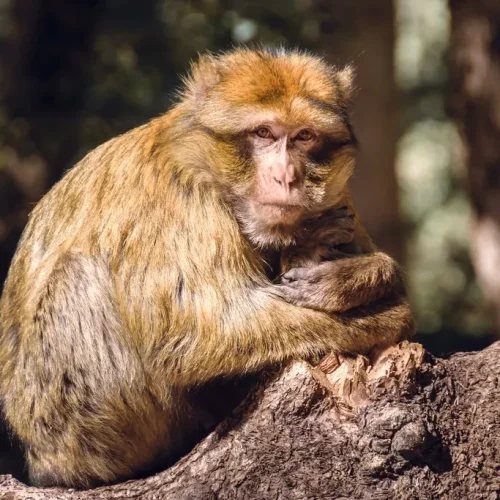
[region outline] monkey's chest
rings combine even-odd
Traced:
[[[265,273],[269,280],[272,281],[280,275],[281,271],[281,252],[276,250],[264,250],[262,253],[262,262]]]

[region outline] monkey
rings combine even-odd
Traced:
[[[31,483],[40,486],[93,487],[135,477],[186,452],[202,424],[203,412],[192,394],[218,377],[239,377],[295,358],[310,359],[331,352],[360,354],[410,337],[415,328],[397,264],[388,256],[377,251],[355,211],[347,183],[355,164],[356,139],[347,113],[353,86],[353,69],[332,67],[321,58],[296,50],[238,48],[220,55],[203,54],[185,77],[178,101],[167,113],[92,150],[55,185],[33,209],[11,265],[0,303],[0,397],[9,427],[24,445]]]

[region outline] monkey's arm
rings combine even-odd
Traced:
[[[330,313],[346,311],[363,305],[367,305],[384,298],[399,297],[404,297],[405,291],[401,270],[395,261],[386,254],[379,252],[365,255],[343,258],[322,263],[313,267],[293,268],[282,277],[282,283],[280,287],[285,298],[296,305],[325,311]]]
[[[167,378],[175,384],[190,385],[207,381],[217,375],[231,375],[251,372],[270,364],[279,363],[289,359],[312,359],[331,351],[347,353],[368,353],[373,347],[393,344],[409,336],[413,330],[413,320],[406,303],[398,297],[370,311],[357,310],[345,315],[330,315],[323,312],[297,306],[287,302],[281,297],[279,287],[269,285],[268,287],[236,291],[232,289],[232,296],[218,313],[215,309],[219,306],[212,302],[211,310],[217,317],[205,317],[205,322],[187,336],[174,331],[162,344],[161,351]],[[158,354],[158,348],[154,346],[154,352]]]
[[[269,296],[262,296],[258,308],[246,294],[233,303],[234,310],[228,312],[223,331],[210,338],[202,332],[197,336],[182,339],[184,349],[170,350],[168,344],[178,345],[181,340],[172,338],[165,344],[165,357],[171,361],[166,365],[169,380],[176,385],[190,385],[204,382],[218,375],[233,375],[251,372],[271,364],[280,363],[289,359],[312,359],[332,351],[343,353],[367,353],[376,346],[387,346],[398,342],[410,336],[413,331],[413,318],[405,302],[397,299],[368,310],[354,310],[342,315],[328,315],[322,312],[295,306]],[[238,317],[229,319],[235,313]]]

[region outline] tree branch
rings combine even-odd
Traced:
[[[0,476],[0,497],[12,499],[125,498],[226,499],[393,498],[497,498],[500,486],[500,342],[479,353],[456,354],[446,359],[437,359],[425,352],[421,345],[406,342],[374,354],[371,359],[328,356],[316,369],[304,362],[293,362],[278,373],[263,378],[256,388],[238,408],[190,453],[171,468],[152,477],[86,491],[28,488],[10,476]]]

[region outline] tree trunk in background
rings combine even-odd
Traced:
[[[5,113],[5,134],[0,139],[0,292],[19,238],[33,204],[60,177],[75,153],[78,141],[80,112],[82,108],[91,57],[92,37],[97,19],[99,0],[12,0],[9,36],[6,49],[2,55],[0,71],[2,108]],[[22,463],[19,454],[15,454],[0,421],[0,471],[19,469]]]
[[[69,165],[78,145],[79,125],[91,58],[92,39],[99,11],[100,0],[12,0],[9,24],[9,37],[2,57],[0,71],[2,79],[0,92],[5,118],[6,133],[0,140],[0,285],[4,280],[10,260],[33,203],[58,179]]]
[[[458,122],[462,135],[468,171],[469,187],[475,217],[472,230],[472,258],[482,291],[495,310],[497,329],[500,329],[500,3],[496,0],[449,0],[452,16],[451,71],[453,89],[451,108]]]
[[[12,500],[123,499],[129,498],[190,500],[229,499],[271,499],[295,500],[318,499],[497,499],[500,489],[499,381],[500,373],[500,342],[479,353],[456,354],[445,360],[434,358],[424,352],[422,346],[406,342],[373,355],[370,363],[362,357],[339,360],[332,356],[320,371],[304,362],[293,362],[280,373],[262,378],[261,383],[226,421],[222,423],[190,453],[170,468],[152,477],[84,491],[55,488],[42,489],[27,487],[8,476],[0,476],[0,497]]]
[[[323,10],[330,12],[333,26],[324,30],[334,33],[331,37],[325,37],[324,49],[333,64],[354,63],[357,72],[356,84],[358,91],[355,96],[352,117],[360,145],[357,166],[351,184],[354,198],[363,221],[378,246],[403,263],[404,257],[402,225],[399,210],[398,189],[395,171],[395,148],[397,140],[398,94],[395,81],[394,60],[395,30],[395,14],[392,0],[365,0],[361,2],[341,2],[342,8],[335,1],[322,4]]]

